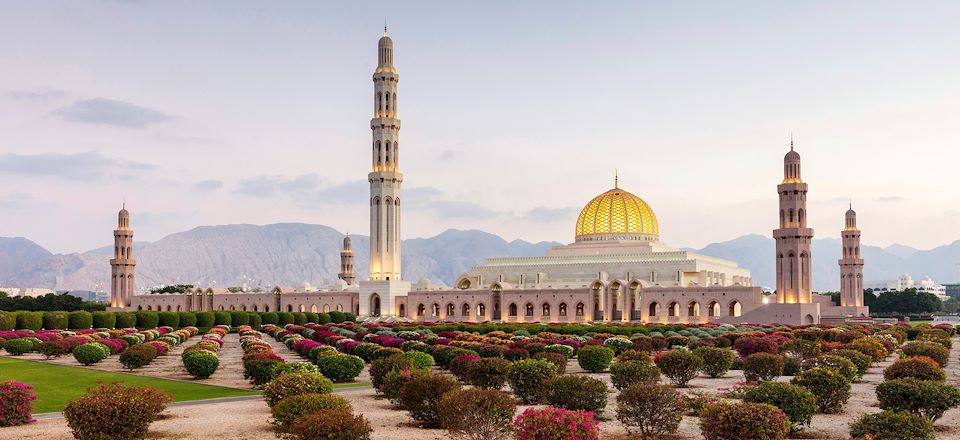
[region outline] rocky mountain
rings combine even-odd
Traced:
[[[254,285],[299,285],[306,282],[321,288],[336,279],[343,235],[334,229],[320,225],[286,223],[282,224],[205,226],[170,235],[152,243],[138,242],[134,244],[139,287],[146,287],[177,282],[204,285],[232,286],[247,282]],[[557,243],[531,243],[520,240],[508,242],[496,235],[474,230],[465,231],[452,229],[433,237],[403,240],[404,277],[412,281],[427,278],[437,283],[450,285],[459,274],[490,256],[540,256]],[[25,238],[0,238],[0,286],[47,287],[57,289],[94,289],[99,282],[101,289],[108,290],[110,246],[74,254],[53,254]],[[862,254],[866,262],[865,277],[868,282],[892,279],[907,272],[917,278],[929,276],[940,282],[956,281],[960,276],[960,240],[951,244],[928,250],[921,250],[899,245],[887,247],[863,246]],[[773,266],[774,240],[760,235],[747,235],[692,251],[733,260],[752,271],[756,285],[775,286]],[[837,263],[841,252],[839,239],[826,238],[813,241],[814,288],[821,291],[837,290],[839,274]],[[369,237],[357,235],[352,240],[358,277],[365,278],[369,252]]]

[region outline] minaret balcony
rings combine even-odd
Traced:
[[[814,237],[814,232],[813,228],[781,228],[773,230],[773,238],[780,238],[805,237]]]
[[[371,119],[370,125],[372,129],[390,127],[399,129],[401,125],[399,119],[395,117],[376,117]]]

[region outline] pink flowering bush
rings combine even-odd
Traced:
[[[593,413],[581,411],[572,411],[551,407],[543,408],[529,408],[515,418],[512,425],[517,435],[517,440],[599,440],[599,424],[594,418]]]
[[[738,338],[733,345],[734,350],[739,354],[741,358],[745,358],[749,355],[762,352],[765,353],[778,354],[781,343],[779,338],[768,336],[762,337],[746,337]]]
[[[33,401],[38,397],[33,392],[34,387],[23,383],[11,380],[6,382],[0,383],[0,427],[13,426],[21,425],[31,423],[35,421],[32,417]]]

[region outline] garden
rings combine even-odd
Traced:
[[[869,439],[880,440],[960,438],[960,377],[956,329],[947,325],[848,325],[842,326],[573,324],[569,325],[437,323],[427,325],[358,323],[348,314],[221,312],[21,312],[0,314],[0,427],[0,438],[127,438],[192,437],[315,439],[643,439]]]

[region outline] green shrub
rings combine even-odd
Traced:
[[[214,314],[214,326],[220,325],[231,326],[232,321],[231,317],[231,313],[227,311],[215,311]]]
[[[635,361],[641,361],[647,363],[652,363],[652,360],[648,352],[646,352],[635,350],[627,350],[617,356],[615,360],[618,362]]]
[[[937,381],[925,381],[912,378],[885,381],[876,387],[876,392],[881,409],[895,411],[906,411],[920,415],[933,422],[941,418],[947,410],[960,406],[960,390],[953,386]]]
[[[349,312],[345,312],[344,315],[345,322],[356,322],[357,320],[357,315],[353,313]]]
[[[700,370],[703,366],[703,359],[688,350],[676,349],[656,357],[656,364],[660,369],[661,373],[668,378],[679,387],[685,387],[688,382],[697,376]]]
[[[306,319],[308,323],[318,323],[319,318],[319,314],[318,313],[310,312],[306,312],[305,315],[306,315]]]
[[[79,440],[139,440],[145,438],[150,424],[159,418],[160,414],[171,400],[171,396],[152,388],[127,387],[120,383],[102,384],[95,388],[91,388],[81,397],[68,403],[64,409],[63,414],[75,438]]]
[[[661,373],[659,368],[655,365],[649,362],[637,361],[618,361],[611,365],[610,370],[610,376],[613,386],[618,390],[622,390],[634,384],[657,384],[660,380]]]
[[[853,439],[885,440],[935,440],[935,434],[932,422],[921,416],[905,412],[884,411],[877,413],[864,415],[850,425],[850,434]]]
[[[93,325],[93,317],[91,313],[87,311],[73,311],[68,314],[68,327],[71,329],[90,329]]]
[[[4,311],[0,311],[0,331],[8,331],[15,330],[16,326],[16,315],[13,313]]]
[[[172,328],[176,328],[180,327],[180,317],[178,313],[178,312],[166,311],[158,313],[158,326],[168,326]]]
[[[182,363],[189,374],[196,379],[206,379],[216,372],[219,366],[219,359],[217,355],[211,352],[204,350],[194,350],[192,351],[187,351],[182,354]]]
[[[137,344],[129,347],[121,353],[119,359],[121,364],[126,368],[131,369],[140,368],[148,364],[159,355],[158,350],[153,346],[145,344]]]
[[[556,377],[546,382],[545,402],[551,406],[576,411],[582,411],[601,412],[606,407],[608,390],[604,382],[598,379],[584,375],[568,375]]]
[[[317,323],[320,324],[327,324],[331,323],[331,318],[329,314],[330,313],[319,313]]]
[[[294,317],[293,313],[289,312],[278,312],[278,321],[276,325],[283,327],[287,324],[291,324],[294,323]]]
[[[40,344],[37,348],[37,352],[45,356],[46,359],[56,358],[68,353],[69,347],[61,341],[48,341]],[[2,347],[2,340],[0,340],[0,347]]]
[[[782,411],[771,405],[755,403],[720,403],[707,406],[700,414],[700,427],[705,440],[778,440],[785,439],[791,430],[791,421]]]
[[[532,356],[533,359],[540,359],[547,360],[557,366],[557,371],[559,375],[565,374],[567,363],[567,357],[560,353],[556,352],[547,352],[539,352]]]
[[[544,347],[543,351],[550,353],[557,353],[563,355],[567,359],[572,358],[575,354],[575,349],[571,346],[560,344],[551,344]]]
[[[259,329],[262,325],[262,319],[259,313],[252,312],[248,312],[248,324],[255,329]]]
[[[832,355],[826,355],[809,359],[803,361],[802,368],[804,370],[818,367],[832,369],[838,372],[851,382],[855,382],[859,377],[859,372],[857,367],[851,361],[844,357]]]
[[[5,350],[12,355],[19,356],[29,352],[33,350],[33,343],[25,338],[20,338],[18,339],[8,340],[3,346],[4,350]]]
[[[548,361],[535,359],[525,359],[513,363],[508,370],[507,375],[507,380],[511,387],[516,397],[526,404],[535,404],[543,400],[546,391],[545,384],[556,376],[556,366]]]
[[[244,378],[248,380],[253,386],[263,386],[274,378],[276,369],[283,361],[272,359],[258,359],[248,361],[243,363],[244,373]]]
[[[136,314],[136,327],[143,329],[151,329],[156,328],[159,324],[159,315],[157,312],[147,311],[137,311]]]
[[[43,327],[48,330],[59,329],[67,329],[69,324],[69,319],[66,312],[45,312],[43,315]]]
[[[812,393],[815,397],[819,413],[838,414],[849,398],[851,386],[849,381],[841,374],[834,370],[822,368],[814,368],[804,371],[790,381],[794,384],[801,386]]]
[[[261,314],[262,325],[271,324],[275,325],[278,324],[279,320],[278,314],[275,312],[266,312]]]
[[[743,368],[744,375],[746,380],[751,382],[764,381],[771,381],[782,375],[785,362],[783,356],[764,352],[760,352],[749,355],[744,359]]]
[[[805,426],[809,426],[813,416],[817,411],[817,403],[814,395],[802,387],[797,385],[779,382],[764,382],[746,391],[743,400],[750,403],[762,403],[771,405],[780,409],[787,415],[791,422],[794,430],[798,430]]]
[[[299,373],[309,373],[319,375],[321,375],[319,368],[309,362],[284,362],[274,367],[274,375],[277,376],[284,374]]]
[[[918,356],[925,356],[931,358],[942,367],[946,367],[949,360],[950,350],[937,342],[923,341],[914,341],[906,344],[901,348],[905,357]]]
[[[92,328],[103,328],[112,329],[116,327],[117,320],[116,316],[114,312],[98,311],[93,312],[91,317],[92,321]]]
[[[85,343],[74,348],[72,352],[75,359],[82,365],[91,365],[99,362],[107,358],[110,354],[110,349],[106,346],[100,343],[95,342]]]
[[[192,326],[196,326],[197,322],[197,315],[192,312],[177,312],[178,316],[179,327],[183,328],[184,327]]]
[[[340,355],[324,356],[317,359],[316,364],[322,375],[338,383],[351,381],[360,374],[364,366],[363,360],[356,356],[342,354]]]
[[[718,378],[724,376],[729,370],[733,364],[734,354],[733,350],[706,346],[693,349],[694,354],[700,356],[703,360],[702,372],[712,378]]]
[[[355,416],[349,412],[338,410],[321,410],[302,417],[295,422],[293,438],[297,440],[326,440],[330,439],[343,440],[369,440],[372,429],[369,423],[362,415]]]
[[[295,312],[294,315],[294,324],[299,325],[303,325],[307,323],[307,316],[305,313],[301,312]]]
[[[410,414],[411,418],[417,421],[425,428],[440,428],[440,401],[444,394],[451,391],[460,389],[460,384],[452,377],[442,374],[419,370],[412,375],[400,388],[398,397],[401,404]]]
[[[831,355],[843,357],[849,360],[857,367],[858,373],[858,381],[866,373],[873,362],[873,359],[867,355],[855,350],[843,349],[835,350],[830,352]]]
[[[606,370],[609,366],[615,355],[614,349],[605,346],[595,345],[590,345],[582,347],[578,352],[577,357],[579,366],[589,372],[601,372]]]
[[[19,330],[31,330],[38,331],[43,328],[43,321],[44,313],[40,312],[20,311],[16,313],[16,328]]]
[[[629,434],[639,433],[641,439],[648,439],[661,438],[666,435],[675,433],[679,427],[685,408],[684,398],[678,391],[669,386],[639,383],[625,387],[617,397],[616,417],[626,428]]]
[[[276,434],[280,435],[287,434],[294,434],[293,429],[297,420],[304,416],[323,410],[340,410],[348,413],[353,411],[348,400],[340,396],[320,393],[305,393],[307,394],[291,395],[281,400],[271,407],[271,414],[273,418],[271,424]]]
[[[249,317],[247,311],[232,311],[229,313],[230,317],[230,321],[228,325],[235,327],[242,325],[248,325],[249,321]]]
[[[296,395],[312,393],[317,394],[330,394],[333,390],[333,383],[328,379],[318,374],[304,373],[290,373],[279,375],[264,386],[263,395],[266,402],[271,407],[287,397]]]
[[[503,387],[507,380],[507,376],[511,363],[501,358],[482,358],[472,363],[467,367],[465,379],[467,383],[475,387],[486,389],[494,389],[498,390]]]
[[[509,427],[516,410],[515,400],[506,392],[490,389],[475,389],[458,389],[448,392],[442,396],[439,406],[440,425],[454,438],[466,440],[507,440],[512,438]]]
[[[203,312],[196,312],[196,326],[203,328],[209,328],[215,325],[216,318],[214,313],[209,311]]]
[[[404,368],[412,368],[413,365],[409,358],[401,354],[400,354],[374,360],[370,365],[369,372],[373,388],[379,392],[384,382],[386,375],[391,371]]]
[[[135,314],[131,312],[114,312],[115,320],[115,328],[125,329],[126,328],[132,328],[136,326],[137,319]]]
[[[927,380],[946,381],[946,375],[942,368],[932,359],[925,357],[910,357],[898,359],[884,370],[884,376],[885,380],[890,380],[911,377],[921,380]]]

